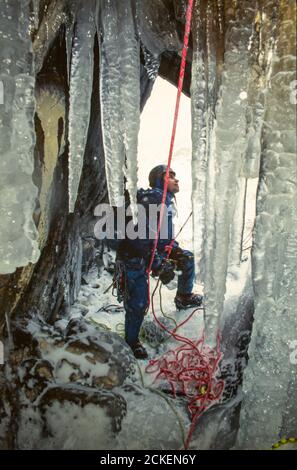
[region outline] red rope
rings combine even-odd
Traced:
[[[162,329],[166,331],[183,344],[174,350],[170,350],[162,358],[151,361],[146,371],[150,373],[157,372],[156,380],[162,378],[167,380],[175,397],[178,391],[188,398],[188,407],[192,420],[190,429],[185,444],[185,450],[189,446],[197,421],[202,412],[208,408],[218,400],[223,390],[224,384],[223,380],[218,380],[215,376],[221,357],[218,339],[216,351],[204,345],[204,336],[199,340],[195,342],[176,333],[177,328],[186,323],[192,316],[197,309],[173,331],[168,330],[157,318],[155,313],[152,294],[152,310],[155,320]],[[150,305],[150,274],[156,251],[164,214],[168,186],[169,174],[172,159],[182,90],[185,72],[187,52],[191,26],[191,22],[194,0],[189,0],[186,15],[186,22],[177,94],[173,125],[168,160],[164,182],[164,188],[156,236],[154,242],[150,262],[147,269],[148,285],[148,309]],[[166,249],[168,258],[172,248],[174,239]]]
[[[190,34],[192,13],[194,0],[189,0],[187,9],[186,18],[186,22],[183,46],[181,63],[179,77],[177,97],[174,116],[173,126],[170,145],[169,154],[165,177],[164,184],[164,189],[162,197],[161,207],[156,236],[154,242],[152,253],[149,265],[147,269],[148,277],[149,288],[148,303],[150,303],[150,288],[149,277],[154,259],[157,247],[161,226],[164,214],[165,202],[167,194],[169,174],[173,153],[178,118],[180,102],[184,79],[189,38]]]

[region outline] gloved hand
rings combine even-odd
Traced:
[[[175,263],[171,260],[164,260],[162,264],[160,274],[159,273],[159,278],[163,285],[167,285],[169,283],[174,279],[175,275],[174,268],[175,270]]]
[[[159,276],[161,271],[162,271],[162,268],[164,260],[163,257],[159,256],[160,255],[156,252],[152,267],[152,274],[154,277],[158,277]]]

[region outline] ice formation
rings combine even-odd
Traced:
[[[297,283],[296,279],[297,261],[297,251],[296,230],[297,226],[296,157],[296,96],[292,94],[292,83],[295,79],[296,69],[295,49],[296,33],[294,18],[295,2],[290,0],[285,7],[280,5],[277,12],[278,28],[278,38],[272,57],[269,85],[267,91],[262,140],[262,153],[257,203],[257,213],[252,253],[253,263],[253,277],[255,297],[255,313],[252,336],[249,351],[249,362],[244,374],[243,397],[238,443],[238,447],[259,449],[268,448],[281,437],[295,436],[297,427],[296,414],[296,398],[292,392],[297,390],[297,375],[296,364],[292,361],[290,345],[296,340],[297,328],[296,305]],[[273,18],[273,1],[267,7],[266,14],[269,19]]]
[[[124,174],[127,181],[126,186],[130,194],[131,204],[136,204],[137,176],[137,158],[138,136],[140,121],[140,67],[139,44],[136,34],[131,2],[117,2],[113,0],[102,0],[100,7],[100,25],[102,33],[100,44],[100,86],[103,140],[105,153],[105,165],[110,205],[121,206],[124,190]]]
[[[1,43],[0,56],[1,71],[0,76],[0,81],[3,85],[3,105],[0,101],[0,168],[0,215],[1,219],[0,240],[0,272],[4,274],[13,273],[18,266],[25,266],[30,262],[36,262],[39,256],[37,240],[37,231],[32,217],[34,212],[37,189],[32,181],[32,175],[34,168],[34,156],[33,152],[35,143],[34,126],[35,101],[34,97],[35,75],[31,40],[28,34],[29,20],[29,2],[7,0],[2,2],[0,24],[0,39]]]
[[[215,346],[219,327],[220,314],[223,310],[227,271],[230,236],[230,229],[235,208],[235,195],[246,146],[246,113],[249,70],[249,46],[253,32],[253,27],[256,14],[256,2],[242,1],[238,6],[226,32],[224,64],[222,75],[220,97],[216,107],[216,120],[213,119],[212,92],[215,85],[216,72],[215,53],[211,47],[210,31],[205,39],[208,45],[208,77],[204,69],[205,65],[200,49],[196,50],[194,54],[192,87],[193,131],[193,197],[195,237],[194,247],[196,261],[201,260],[202,251],[204,252],[202,277],[204,281],[205,303],[205,317],[206,339],[210,345]],[[211,13],[207,8],[206,15]],[[196,42],[199,48],[199,38]]]
[[[93,78],[94,51],[94,39],[96,28],[94,15],[95,9],[95,0],[88,0],[80,2],[75,20],[75,27],[73,39],[70,72],[70,100],[69,123],[69,141],[70,145],[69,158],[69,206],[70,212],[74,211],[83,163],[84,154],[86,143],[89,124]]]

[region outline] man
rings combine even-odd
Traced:
[[[125,281],[127,294],[124,298],[125,318],[125,339],[130,346],[136,358],[143,359],[148,357],[145,349],[139,340],[139,333],[148,304],[148,282],[146,270],[150,261],[154,239],[147,236],[151,232],[150,207],[153,204],[160,207],[164,188],[164,178],[166,171],[166,165],[159,165],[151,170],[149,177],[150,190],[139,190],[138,195],[138,203],[144,206],[146,213],[147,237],[143,239],[137,238],[133,240],[126,238],[117,251],[117,257],[125,264]],[[152,269],[152,274],[159,275],[162,283],[167,284],[174,276],[174,268],[181,272],[178,278],[177,294],[174,300],[178,309],[198,306],[202,305],[202,296],[192,293],[193,284],[195,276],[193,254],[189,251],[181,249],[175,240],[172,246],[172,250],[168,261],[166,261],[167,252],[165,250],[173,239],[173,224],[172,220],[173,198],[179,190],[179,185],[174,171],[170,169],[168,187],[165,204],[164,218],[167,217],[168,227],[166,239],[159,236],[156,253]]]

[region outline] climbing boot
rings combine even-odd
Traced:
[[[196,294],[192,293],[188,294],[179,294],[177,293],[175,298],[174,301],[177,309],[179,310],[194,307],[200,307],[202,304],[203,300],[203,296]]]
[[[133,343],[128,343],[136,359],[147,359],[148,357],[147,351],[146,350],[142,344],[139,342],[141,341],[137,341]]]

